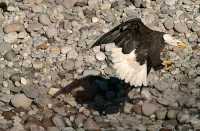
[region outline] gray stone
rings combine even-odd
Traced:
[[[184,33],[188,31],[187,25],[184,23],[175,23],[174,27],[175,31],[176,31],[180,33]]]
[[[159,120],[164,120],[166,118],[167,110],[165,109],[161,109],[157,111],[156,112],[156,118]]]
[[[32,102],[32,100],[24,95],[25,94],[17,94],[13,96],[11,100],[12,105],[18,108],[20,107],[25,108],[27,108],[31,106]]]
[[[133,109],[133,105],[127,102],[126,102],[124,106],[124,112],[127,113],[131,113]]]
[[[55,127],[64,128],[65,127],[65,123],[62,116],[58,115],[55,115],[52,119],[53,123],[57,126]]]
[[[155,104],[144,102],[146,103],[143,103],[142,107],[142,111],[144,115],[149,116],[150,116],[155,113],[158,109],[158,108]]]
[[[73,70],[75,68],[75,64],[74,60],[71,59],[67,59],[69,60],[63,62],[62,65],[63,69],[69,71]]]
[[[43,25],[37,22],[32,22],[31,24],[30,22],[27,28],[27,29],[29,32],[34,31],[40,31],[42,29]]]
[[[56,36],[57,36],[57,30],[55,26],[56,25],[52,25],[48,26],[48,27],[46,31],[47,36],[48,38],[52,38]]]
[[[99,71],[91,69],[92,70],[84,70],[83,75],[83,77],[91,75],[96,76],[97,76],[101,73]]]
[[[193,23],[191,27],[192,31],[195,32],[200,31],[200,25],[196,24],[198,23]]]
[[[81,127],[83,127],[83,125],[86,119],[87,119],[86,116],[85,116],[82,114],[78,114],[75,119],[75,122],[76,126],[80,128]]]
[[[96,53],[96,59],[100,61],[104,61],[106,57],[104,53],[103,52],[100,52]]]
[[[63,0],[63,4],[65,8],[72,8],[74,5],[78,0]]]
[[[71,127],[65,127],[64,129],[63,127],[61,131],[74,131],[76,130]]]
[[[97,125],[95,121],[90,118],[88,118],[84,124],[84,129],[90,131],[96,131],[100,130],[99,126]]]
[[[139,7],[137,8],[141,7],[143,0],[134,0],[134,3],[135,7]]]
[[[5,59],[9,61],[13,61],[15,58],[16,54],[14,50],[11,50],[7,52],[4,56]]]
[[[46,14],[43,14],[39,15],[39,22],[44,25],[46,25],[46,26],[51,24],[51,22],[48,15]]]
[[[177,115],[177,119],[180,123],[184,124],[182,123],[188,123],[190,121],[190,117],[189,113],[185,111],[182,111],[178,113]]]
[[[73,49],[69,51],[67,55],[67,59],[76,59],[78,56],[78,54],[76,50],[74,49]]]
[[[4,41],[8,43],[13,43],[17,41],[18,36],[16,32],[11,32],[5,35],[4,36]]]
[[[165,0],[165,4],[169,6],[174,6],[176,4],[177,0]]]
[[[39,89],[32,87],[25,87],[21,90],[23,90],[24,94],[30,98],[34,99],[38,97],[39,97],[40,93]]]
[[[164,23],[165,28],[169,30],[172,29],[173,29],[174,25],[173,19],[172,18],[168,18],[170,19],[167,19]]]
[[[59,128],[55,127],[49,127],[48,126],[47,131],[60,131]]]
[[[7,103],[9,103],[11,99],[13,96],[14,95],[4,94],[0,94],[0,101]],[[0,103],[0,105],[1,105],[1,104]]]

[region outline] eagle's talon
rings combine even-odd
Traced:
[[[187,46],[188,45],[183,42],[178,42],[177,47],[179,48],[183,48],[183,49],[187,47]]]
[[[172,67],[173,62],[170,60],[165,60],[165,62],[164,60],[162,64],[164,65],[165,70],[167,70],[167,71],[171,69]]]

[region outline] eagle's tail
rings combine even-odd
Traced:
[[[94,46],[98,46],[102,44],[112,43],[116,41],[123,36],[124,32],[127,28],[128,27],[132,26],[133,28],[133,24],[138,25],[136,24],[142,23],[141,19],[137,18],[133,18],[135,19],[131,19],[125,22],[123,22],[119,25],[114,28],[110,31],[101,36],[90,48],[93,48]]]

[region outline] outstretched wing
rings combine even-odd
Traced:
[[[121,47],[124,54],[128,54],[129,53],[133,50],[137,48],[138,46],[142,45],[141,40],[141,36],[145,34],[143,32],[149,33],[147,32],[151,31],[142,23],[141,19],[137,18],[135,18],[122,23],[107,33],[102,36],[96,41],[92,47],[102,45],[100,44],[105,44],[114,42],[116,46]]]

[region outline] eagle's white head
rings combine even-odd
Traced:
[[[179,48],[186,48],[187,46],[185,43],[175,38],[169,34],[164,34],[163,37],[165,42],[170,45],[175,46]]]

